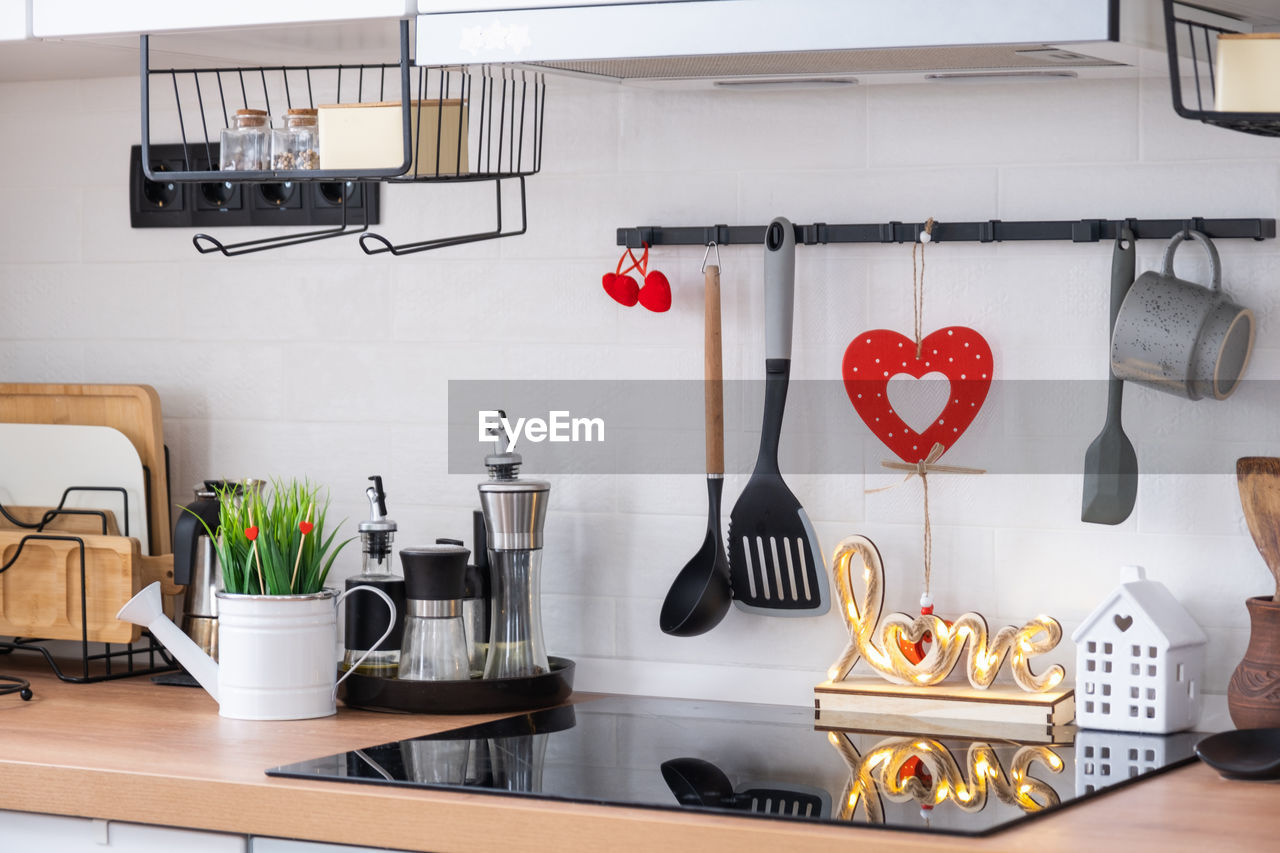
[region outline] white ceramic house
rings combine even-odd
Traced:
[[[1076,723],[1084,728],[1151,733],[1166,733],[1189,728],[1199,719],[1206,635],[1163,583],[1146,579],[1143,567],[1131,566],[1126,568],[1126,581],[1112,591],[1071,636],[1076,645]]]

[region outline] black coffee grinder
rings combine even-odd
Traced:
[[[489,635],[489,611],[491,604],[491,592],[484,516],[480,510],[474,510],[473,515],[472,563],[467,565],[462,606],[463,616],[467,637],[471,678],[482,678],[487,654]],[[448,538],[437,538],[436,543],[463,546],[464,541]]]

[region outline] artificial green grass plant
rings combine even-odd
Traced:
[[[234,488],[219,492],[219,531],[216,537],[210,530],[222,569],[225,590],[230,593],[261,595],[311,594],[321,591],[334,560],[350,539],[344,540],[330,551],[337,533],[337,527],[326,536],[327,495],[320,504],[320,488],[308,482],[273,480],[269,500],[253,489],[239,496]]]

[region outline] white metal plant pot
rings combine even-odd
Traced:
[[[383,637],[366,652],[366,656],[389,635],[395,622],[395,606],[384,592],[369,586],[356,586],[340,594],[330,588],[314,594],[281,596],[218,593],[220,661],[215,663],[163,613],[159,583],[153,583],[133,597],[116,617],[145,627],[173,654],[219,704],[219,715],[230,718],[260,720],[308,719],[336,713],[336,687],[356,666],[337,679],[337,607],[351,592],[368,591],[381,597],[391,611],[391,620]]]

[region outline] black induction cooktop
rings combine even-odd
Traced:
[[[1083,730],[1036,742],[885,733],[815,725],[812,708],[633,697],[610,697],[272,768],[267,775],[465,791],[589,803],[669,809],[691,809],[765,819],[835,823],[967,835],[987,834],[1193,760],[1197,734],[1145,735]]]

